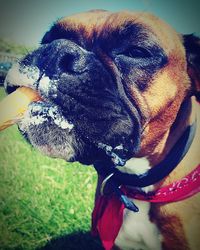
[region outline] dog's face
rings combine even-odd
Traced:
[[[13,86],[26,85],[37,90],[44,100],[30,105],[24,119],[20,122],[19,127],[22,132],[33,145],[46,154],[55,157],[63,158],[69,161],[79,160],[81,162],[88,164],[103,160],[113,161],[117,166],[137,153],[149,152],[158,145],[160,138],[169,130],[175,119],[181,104],[191,90],[190,80],[187,71],[187,62],[182,37],[161,20],[149,14],[126,12],[112,13],[105,11],[93,11],[76,15],[59,20],[44,36],[38,49],[29,54],[10,70],[6,79],[7,92],[13,91]]]

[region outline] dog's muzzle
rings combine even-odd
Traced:
[[[23,120],[19,123],[19,127],[24,136],[28,139],[30,143],[41,151],[49,156],[63,158],[69,161],[79,161],[85,164],[92,164],[96,161],[111,161],[116,165],[122,165],[138,150],[140,142],[141,124],[141,116],[138,108],[131,104],[127,97],[122,85],[119,84],[119,77],[113,69],[106,66],[102,60],[94,52],[85,50],[75,43],[65,39],[58,39],[48,44],[44,44],[36,50],[29,54],[10,70],[5,81],[5,85],[8,93],[9,93],[19,86],[28,86],[38,91],[42,98],[42,101],[30,105]]]

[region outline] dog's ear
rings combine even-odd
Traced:
[[[187,70],[192,82],[192,95],[195,95],[198,101],[200,101],[200,38],[196,37],[198,36],[190,35],[185,35],[183,36],[184,40],[184,45],[186,50],[187,62]]]

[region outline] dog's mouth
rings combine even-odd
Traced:
[[[41,76],[39,68],[36,66],[28,66],[18,63],[12,67],[8,73],[4,83],[7,93],[10,94],[17,90],[19,88],[23,87],[27,88],[27,91],[33,90],[38,97],[37,101],[30,101],[30,102],[22,117],[18,121],[18,127],[20,131],[30,144],[31,144],[45,154],[52,157],[62,158],[68,161],[73,161],[75,153],[73,145],[73,141],[71,137],[74,137],[73,132],[74,125],[70,121],[66,119],[62,113],[62,111],[58,105],[47,98],[49,92],[53,90],[53,84],[57,84],[55,80],[51,80],[46,76]],[[38,89],[41,85],[42,83],[42,88]]]
[[[41,97],[39,101],[31,102],[26,111],[23,117],[18,123],[20,131],[29,142],[43,153],[51,157],[62,158],[68,161],[78,161],[85,164],[95,164],[96,161],[109,162],[113,165],[124,165],[126,161],[138,150],[140,139],[140,117],[138,113],[132,117],[121,99],[114,81],[103,65],[90,53],[81,56],[81,65],[74,63],[70,69],[63,65],[63,58],[70,57],[65,55],[58,61],[54,61],[55,54],[49,62],[49,56],[52,52],[48,45],[48,53],[43,45],[43,49],[39,49],[25,57],[22,61],[12,67],[7,76],[5,82],[5,87],[8,93],[12,93],[16,89],[22,86],[28,87],[36,91]],[[62,46],[63,40],[53,46]],[[72,50],[78,49],[72,44],[70,44]]]

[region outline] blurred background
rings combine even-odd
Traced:
[[[38,153],[29,145],[25,141],[18,132],[16,125],[0,133],[0,250],[23,249],[57,250],[65,249],[69,250],[102,249],[99,240],[90,237],[90,225],[96,182],[96,174],[92,167],[85,167],[77,163],[70,164],[60,160],[50,159]],[[58,18],[91,9],[103,9],[114,11],[125,9],[151,12],[163,19],[175,28],[179,33],[200,35],[199,15],[200,5],[200,0],[167,0],[100,0],[96,1],[88,0],[60,0],[56,1],[46,0],[0,0],[0,99],[4,97],[3,82],[8,70],[16,60],[38,46],[43,35]]]
[[[63,16],[92,9],[104,9],[112,11],[118,11],[124,9],[132,10],[149,11],[161,17],[174,27],[178,32],[185,33],[191,33],[195,32],[200,34],[199,15],[200,5],[200,1],[196,0],[170,0],[166,1],[162,0],[108,0],[110,1],[103,0],[99,1],[85,0],[61,0],[57,1],[47,0],[33,0],[35,1],[27,0],[0,0],[0,37],[7,38],[24,45],[34,46],[38,44],[43,34],[50,26],[52,22]]]

